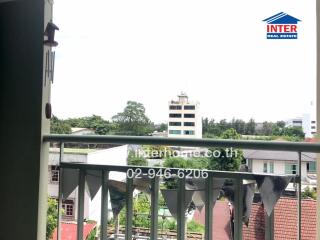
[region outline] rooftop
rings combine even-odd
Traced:
[[[87,154],[98,151],[98,149],[81,148],[64,148],[64,153],[67,154]],[[58,153],[60,152],[60,148],[50,148],[49,152],[52,153]]]
[[[275,160],[294,161],[298,161],[298,153],[294,152],[285,151],[281,151],[261,150],[250,150],[246,149],[245,151],[244,149],[244,156],[246,159],[267,160]],[[302,152],[301,157],[302,155],[302,161],[306,162],[315,161],[316,161],[316,153],[312,153]]]
[[[75,223],[68,223],[64,222],[62,223],[61,224],[61,240],[71,240],[76,239],[77,235],[77,224]],[[86,223],[85,225],[84,223],[83,234],[83,239],[87,239],[87,237],[90,233],[96,226],[96,224],[94,223]],[[56,228],[53,234],[52,239],[57,239],[57,230]]]
[[[274,239],[282,240],[295,239],[297,238],[297,199],[293,198],[281,197],[277,203],[274,211]],[[265,222],[263,205],[260,203],[253,203],[250,218],[249,226],[243,228],[244,239],[249,240],[264,240]],[[303,240],[312,240],[316,239],[316,201],[312,199],[303,199],[302,202],[302,211],[301,226],[302,232],[301,232]]]

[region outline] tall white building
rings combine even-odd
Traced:
[[[286,121],[286,127],[294,127],[292,126],[302,127],[304,133],[306,138],[310,138],[314,136],[317,132],[316,125],[316,119],[314,115],[310,114],[303,114],[303,116],[301,117],[293,118]]]
[[[178,97],[178,100],[173,100],[169,102],[169,109],[168,132],[168,137],[185,138],[202,138],[202,121],[200,113],[200,107],[199,102],[195,102],[189,101],[188,97],[185,93],[181,93]]]

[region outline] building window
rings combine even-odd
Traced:
[[[181,130],[169,130],[169,134],[181,134]]]
[[[286,163],[285,166],[285,174],[297,174],[297,165],[295,164],[290,164]]]
[[[194,135],[194,131],[190,130],[185,130],[184,133],[184,135]]]
[[[181,126],[181,122],[169,122],[169,126]]]
[[[169,114],[169,117],[172,118],[181,118],[182,114]]]
[[[270,173],[274,173],[274,162],[270,162],[269,165],[269,171]]]
[[[264,162],[263,165],[263,173],[274,173],[274,162]]]
[[[311,132],[311,134],[316,134],[316,132]]]
[[[195,114],[184,114],[184,118],[195,118]]]
[[[186,110],[195,110],[195,106],[193,105],[185,105],[184,108]]]
[[[316,162],[308,162],[307,165],[307,172],[310,173],[315,173],[316,171]]]
[[[73,200],[63,200],[62,205],[63,211],[64,209],[64,214],[65,216],[70,217],[74,215],[74,204]]]
[[[184,122],[184,126],[195,126],[195,123],[193,122]]]
[[[302,124],[302,120],[293,120],[292,123],[295,124]]]
[[[316,127],[315,126],[311,126],[311,129],[316,129]]]
[[[182,106],[178,105],[170,105],[169,108],[171,110],[181,110],[182,108]]]
[[[51,166],[51,182],[55,182],[55,183],[59,182],[59,168],[60,170],[59,166]]]
[[[268,165],[265,161],[265,163],[263,163],[263,173],[267,173],[268,171]]]
[[[317,122],[315,121],[311,121],[312,124],[315,124]]]

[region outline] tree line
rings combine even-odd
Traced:
[[[213,119],[204,118],[202,121],[203,133],[203,137],[219,137],[228,129],[235,129],[238,134],[244,135],[267,136],[274,136],[276,137],[281,136],[289,138],[288,140],[299,140],[303,139],[305,135],[303,131],[302,127],[286,127],[285,121],[270,122],[266,121],[262,123],[256,123],[254,119],[251,119],[247,122],[243,120],[239,119],[233,119],[230,121],[223,119],[217,122]]]
[[[140,103],[132,101],[128,101],[126,106],[123,111],[113,116],[111,121],[106,120],[101,117],[102,116],[94,115],[88,117],[70,118],[65,120],[59,119],[55,116],[52,117],[51,122],[51,133],[64,134],[71,134],[71,128],[87,128],[95,130],[95,134],[102,135],[131,135],[142,136],[150,134],[158,128],[154,125],[146,115],[145,111],[145,107]]]
[[[126,135],[145,136],[150,135],[155,131],[161,132],[167,130],[167,123],[155,124],[150,120],[146,114],[144,104],[133,101],[128,101],[126,106],[123,110],[112,117],[110,121],[104,119],[100,116],[94,115],[86,117],[74,118],[70,118],[65,120],[59,119],[55,116],[51,119],[51,133],[64,134],[70,134],[73,127],[93,129],[97,135]],[[240,119],[232,119],[230,122],[225,119],[218,121],[213,120],[215,119],[203,118],[202,121],[203,136],[209,138],[220,138],[225,131],[229,129],[234,129],[241,135],[272,136],[282,136],[292,138],[287,140],[300,140],[304,138],[304,134],[301,127],[286,127],[284,121],[256,123],[254,119],[251,119],[247,122]]]

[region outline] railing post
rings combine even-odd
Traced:
[[[125,239],[127,240],[131,240],[132,238],[132,233],[133,207],[133,179],[131,178],[127,178],[126,193],[126,224]]]
[[[205,179],[206,182],[205,187],[205,240],[212,240],[213,233],[212,228],[213,208],[213,178],[211,174],[210,173],[207,179]]]
[[[177,239],[182,240],[186,239],[185,238],[186,233],[185,220],[185,179],[184,177],[182,178],[178,178],[178,187],[177,192],[178,190],[177,212]]]
[[[297,224],[298,224],[297,229],[297,239],[300,240],[301,240],[301,179],[302,181],[301,176],[301,153],[299,150],[298,155],[298,190],[297,188],[298,201],[297,210],[298,214],[297,219],[298,219]]]
[[[85,171],[84,169],[80,169],[79,176],[78,196],[78,210],[77,229],[77,240],[83,240],[83,231],[84,213],[84,201],[85,183]]]
[[[62,142],[60,143],[59,160],[59,176],[58,178],[59,182],[58,199],[58,211],[57,222],[58,220],[57,227],[57,240],[61,240],[61,218],[62,200],[62,173],[63,169],[60,167],[60,163],[61,163],[63,159],[64,147],[64,143]]]
[[[271,214],[269,217],[266,213],[265,216],[265,240],[273,240],[274,238],[274,212],[273,210]]]
[[[243,223],[242,224],[243,207],[243,180],[241,179],[233,179],[234,183],[235,190],[234,193],[234,240],[241,240],[242,238],[242,229]]]
[[[101,191],[101,221],[100,232],[101,240],[106,240],[107,238],[107,231],[108,213],[108,185],[109,172],[104,170],[102,170],[102,175],[101,182],[102,186]]]
[[[152,179],[151,186],[151,232],[150,239],[158,239],[158,212],[159,194],[159,177],[155,177]]]

